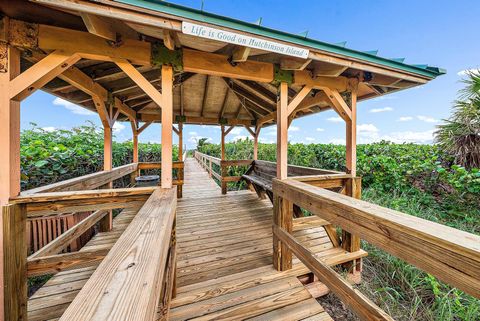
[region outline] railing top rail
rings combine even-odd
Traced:
[[[433,222],[323,189],[292,179],[281,180],[273,179],[273,190],[274,194],[286,199],[332,223],[358,236],[376,246],[434,275],[445,282],[477,297],[480,295],[480,275],[478,267],[480,263],[480,236],[475,235]]]
[[[132,163],[120,166],[107,171],[101,171],[66,180],[35,188],[21,192],[21,195],[29,195],[39,193],[61,191],[69,191],[91,189],[99,187],[111,181],[134,172],[137,168],[137,163]]]

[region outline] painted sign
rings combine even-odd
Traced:
[[[184,34],[192,35],[200,37],[229,43],[233,44],[277,53],[281,54],[305,59],[308,58],[309,50],[276,42],[227,31],[187,22],[182,22],[182,30]]]

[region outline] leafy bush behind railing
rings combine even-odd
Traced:
[[[103,132],[91,124],[82,126],[67,130],[46,131],[32,124],[32,128],[21,132],[21,180],[22,190],[33,188],[103,170]],[[132,142],[113,142],[112,150],[114,167],[133,162],[133,147]],[[139,161],[144,162],[159,162],[161,158],[161,144],[147,144],[139,143]],[[173,152],[173,159],[176,160],[178,156],[178,149],[174,145]]]

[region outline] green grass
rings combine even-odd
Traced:
[[[393,317],[397,320],[480,320],[480,300],[466,294],[439,281],[434,277],[395,257],[363,241],[363,248],[370,253],[364,261],[363,282],[361,286],[362,291]],[[373,203],[401,211],[416,216],[441,223],[448,221],[451,226],[472,232],[478,232],[478,222],[463,219],[457,215],[453,216],[446,215],[445,205],[436,201],[433,197],[413,189],[400,193],[389,194],[377,191],[373,188],[364,190],[362,198]],[[479,209],[467,206],[463,204],[457,204],[456,212],[471,213],[479,218]],[[451,202],[448,207],[453,211]]]

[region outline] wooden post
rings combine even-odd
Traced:
[[[172,188],[172,135],[173,113],[173,70],[172,66],[162,65],[162,92],[161,121],[162,130],[161,141],[161,154],[161,188]]]
[[[223,124],[221,127],[221,161],[225,160],[225,140],[226,134],[225,127]],[[221,190],[223,195],[227,194],[227,183],[223,181],[223,178],[227,176],[226,168],[222,165],[222,161],[220,167],[222,181],[221,182]]]
[[[253,160],[257,160],[258,158],[258,141],[261,128],[262,127],[257,127],[256,130],[254,138],[253,155]]]
[[[288,233],[292,234],[293,224],[293,203],[283,198],[274,195],[274,203],[273,224],[283,229]],[[288,246],[282,242],[274,233],[273,238],[273,264],[275,269],[279,271],[284,271],[292,268],[292,253]]]
[[[179,123],[178,126],[178,159],[179,161],[183,161],[183,123]]]
[[[11,100],[9,96],[9,84],[11,80],[20,74],[20,54],[18,50],[0,41],[0,58],[1,62],[0,71],[0,164],[0,206],[7,205],[10,197],[17,196],[20,192],[20,102],[15,100]],[[0,268],[2,272],[0,276],[0,319],[7,320],[17,320],[17,316],[23,315],[23,319],[26,320],[26,274],[23,283],[18,289],[12,288],[19,281],[16,277],[21,277],[22,271],[13,271],[11,264],[14,258],[11,255],[13,249],[9,249],[13,237],[18,239],[21,235],[7,235],[5,230],[8,226],[8,223],[2,215],[0,223],[3,228],[2,234],[0,234],[0,250],[3,252],[0,256]],[[21,260],[26,259],[26,252],[23,259],[18,255],[19,263],[23,262]],[[21,306],[23,298],[25,306]],[[13,208],[7,207],[7,211]]]
[[[288,85],[285,81],[280,84],[280,94],[279,100],[277,103],[277,170],[277,178],[282,179],[287,179],[287,167],[288,139]]]
[[[27,222],[25,205],[16,205],[10,204],[2,207],[2,216],[3,254],[2,258],[3,262],[3,269],[2,273],[4,278],[3,289],[4,301],[2,301],[4,307],[3,320],[18,320],[27,321],[27,303],[28,299],[27,294],[27,253],[28,255],[27,243],[26,224]]]
[[[106,172],[112,169],[112,126],[104,126],[104,164],[103,168]],[[105,232],[111,230],[113,226],[113,213],[110,209],[108,216],[107,214],[103,219],[100,220],[99,227],[100,232]],[[105,185],[106,188],[113,188],[113,181]]]
[[[357,92],[356,87],[351,93],[351,120],[346,122],[346,161],[347,173],[353,174],[351,175],[356,177],[356,123],[357,113],[356,109],[357,99]]]
[[[0,58],[1,62],[0,69],[0,144],[0,205],[4,205],[8,203],[9,198],[18,195],[20,191],[20,101],[17,101],[9,99],[9,84],[11,80],[20,74],[20,55],[18,50],[4,43],[0,43]]]
[[[342,248],[346,251],[350,252],[354,252],[359,251],[361,246],[361,242],[359,236],[344,230],[342,230]],[[357,199],[361,199],[361,178],[356,177],[349,179],[346,183],[346,195],[350,196]],[[348,270],[349,274],[353,281],[359,284],[361,276],[360,274],[361,268],[361,259],[345,263],[344,268]]]
[[[138,163],[139,161],[138,141],[138,133],[134,132],[133,135],[133,161],[134,163]]]

